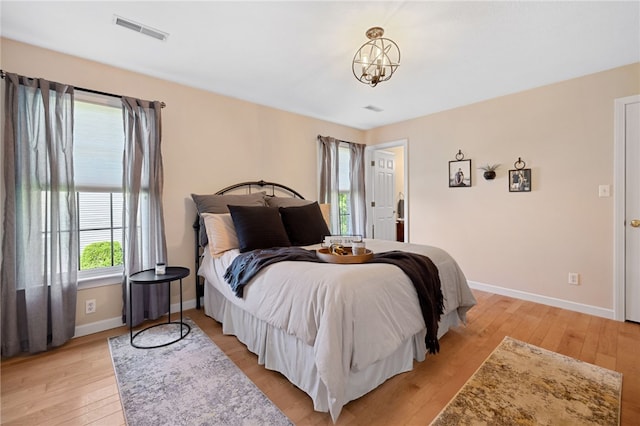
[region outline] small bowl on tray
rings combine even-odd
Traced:
[[[336,254],[332,253],[331,248],[324,247],[317,250],[317,256],[322,260],[329,263],[344,264],[352,264],[365,263],[373,258],[373,253],[370,249],[365,249],[365,253],[360,255],[353,255],[351,247],[342,247],[344,254]]]

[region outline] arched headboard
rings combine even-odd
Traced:
[[[287,186],[278,183],[261,180],[259,181],[250,181],[238,183],[227,187],[216,192],[215,195],[221,195],[242,189],[251,194],[253,188],[258,188],[262,190],[271,188],[271,194],[266,194],[270,196],[287,195],[296,198],[305,199],[301,194]]]

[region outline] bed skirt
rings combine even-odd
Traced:
[[[338,401],[330,395],[326,387],[319,377],[314,358],[314,349],[299,339],[258,319],[241,308],[229,301],[209,283],[205,281],[204,302],[205,314],[222,323],[223,333],[236,336],[249,350],[258,356],[258,363],[268,369],[280,372],[293,384],[311,396],[315,411],[329,412],[335,422],[345,404],[364,395],[395,375],[412,370],[413,360],[424,361],[426,352],[425,341],[426,329],[421,331],[401,344],[393,354],[359,371],[351,371],[346,385],[344,401]],[[459,325],[459,318],[456,310],[442,316],[439,326],[438,339],[451,327]]]

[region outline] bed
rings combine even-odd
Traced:
[[[241,298],[225,279],[225,274],[236,258],[251,251],[253,245],[247,243],[247,233],[268,233],[277,225],[253,212],[278,212],[291,241],[308,250],[319,249],[321,245],[303,237],[313,227],[317,237],[323,224],[313,225],[318,222],[319,206],[304,199],[300,194],[286,186],[271,182],[257,181],[233,185],[210,195],[192,195],[199,213],[194,226],[196,234],[197,295],[203,297],[205,313],[222,324],[224,334],[233,334],[252,352],[257,354],[259,363],[282,374],[311,397],[316,411],[329,412],[335,423],[345,404],[373,390],[389,378],[412,369],[414,360],[425,361],[427,349],[424,337],[428,335],[416,290],[407,275],[396,266],[382,263],[338,264],[285,261],[271,264],[258,272],[245,287]],[[366,247],[376,253],[400,250],[425,256],[436,266],[445,306],[437,327],[438,339],[451,328],[465,322],[467,311],[476,303],[464,275],[453,258],[441,249],[429,246],[388,241],[365,239]],[[304,227],[295,232],[289,218],[303,213],[313,213],[304,217]],[[246,221],[238,212],[252,212]]]

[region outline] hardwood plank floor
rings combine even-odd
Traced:
[[[441,352],[421,363],[415,363],[413,371],[395,376],[370,393],[350,403],[344,409],[336,425],[428,425],[506,335],[570,356],[623,373],[621,425],[638,425],[640,419],[640,324],[618,322],[479,291],[474,291],[479,304],[468,313],[468,325],[454,328],[441,339]],[[0,421],[4,425],[125,425],[107,342],[108,337],[127,333],[128,329],[123,327],[74,339],[62,347],[46,353],[3,360],[0,368],[1,382],[1,404]],[[329,414],[315,412],[309,397],[290,383],[279,373],[267,370],[257,364],[257,358],[232,336],[223,336],[220,324],[205,316],[203,311],[190,310],[185,312],[296,425],[332,425]]]

